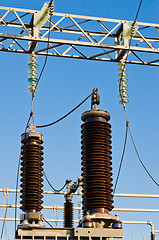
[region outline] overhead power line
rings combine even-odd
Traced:
[[[137,11],[136,16],[134,22],[137,21],[138,16],[140,11],[141,5],[143,0],[140,0],[139,6]]]

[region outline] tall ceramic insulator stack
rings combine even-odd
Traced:
[[[82,142],[82,165],[83,187],[83,216],[89,211],[90,213],[99,212],[105,212],[107,213],[112,210],[113,206],[112,183],[112,169],[111,164],[112,166],[111,158],[112,160],[111,153],[111,126],[108,122],[110,118],[109,113],[105,111],[97,109],[93,109],[82,114],[82,121],[84,122],[81,127],[82,129],[81,134]]]
[[[21,202],[22,206],[21,207],[22,211],[26,212],[29,211],[34,211],[38,212],[41,211],[43,202],[42,199],[43,198],[42,194],[43,190],[42,191],[43,183],[42,185],[43,179],[42,180],[43,172],[43,156],[42,158],[43,152],[43,148],[42,146],[43,138],[42,134],[34,132],[30,132],[22,134],[22,152],[21,161],[22,159],[21,166],[21,183],[22,181],[21,188]]]

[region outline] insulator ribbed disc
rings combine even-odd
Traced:
[[[73,226],[73,203],[70,201],[66,200],[66,202],[64,204],[64,227],[67,228],[72,228]]]
[[[22,184],[20,185],[22,189],[20,190],[21,194],[20,198],[22,199],[21,202],[22,206],[21,207],[22,211],[35,210],[39,212],[42,208],[42,202],[43,204],[42,198],[43,198],[42,194],[43,190],[42,191],[43,183],[42,185],[43,179],[42,180],[43,172],[42,174],[43,168],[43,156],[42,158],[43,152],[43,148],[38,141],[33,139],[29,139],[28,141],[26,140],[23,141],[23,144],[21,148],[22,150],[22,154],[21,161],[22,159],[21,166],[21,173],[20,175],[22,176],[21,180]]]
[[[82,165],[83,187],[83,214],[85,215],[87,211],[96,208],[104,208],[110,211],[114,208],[112,204],[113,202],[112,188],[113,184],[112,183],[112,169],[111,164],[112,166],[111,158],[112,160],[111,153],[111,125],[105,121],[106,122],[94,121],[89,121],[84,123],[81,127],[82,129],[81,133],[82,133],[81,139],[82,147],[81,146],[82,152]]]

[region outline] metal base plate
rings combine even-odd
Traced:
[[[85,240],[86,238],[90,240],[94,239],[95,236],[96,240],[100,240],[104,239],[111,238],[112,240],[118,238],[123,238],[123,230],[121,229],[112,229],[107,228],[103,229],[95,228],[81,228],[77,227],[75,228],[52,228],[32,229],[18,229],[17,232],[17,238],[22,240],[23,239],[33,239],[36,237],[36,239],[40,239],[47,240],[45,239],[64,240],[72,240],[72,238],[75,240]]]

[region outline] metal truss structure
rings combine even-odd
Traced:
[[[138,22],[139,29],[136,34],[132,39],[130,48],[129,45],[130,40],[123,37],[123,33],[130,21],[94,17],[74,15],[72,14],[54,13],[51,22],[49,46],[49,50],[48,55],[51,56],[63,57],[79,59],[103,61],[114,62],[118,62],[125,58],[126,63],[146,65],[159,66],[159,24]],[[34,26],[34,16],[39,12],[35,10],[30,10],[7,7],[0,7],[0,51],[20,53],[30,53],[33,51],[39,55],[47,55],[47,48],[49,28],[49,23],[39,29]],[[127,55],[129,56],[127,61]]]

